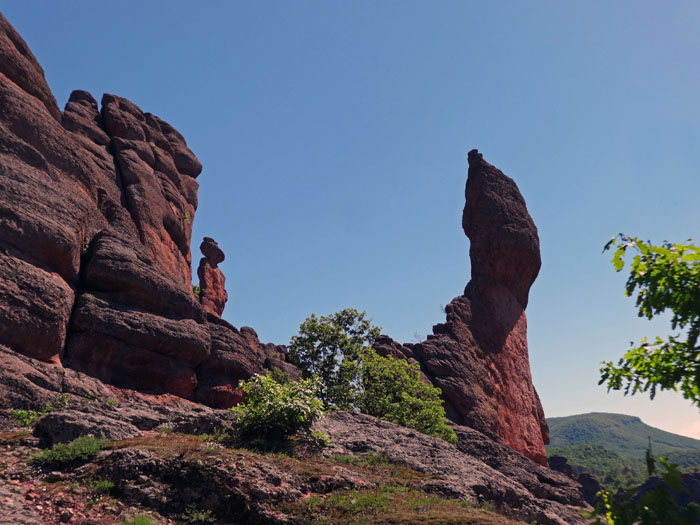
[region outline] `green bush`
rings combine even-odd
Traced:
[[[404,360],[379,356],[371,346],[379,335],[380,330],[365,319],[365,313],[352,309],[345,309],[337,313],[319,318],[313,314],[301,324],[299,335],[292,338],[290,347],[293,360],[301,369],[304,377],[319,377],[319,396],[326,407],[361,412],[455,443],[457,439],[453,430],[447,426],[439,389],[421,381],[419,367]]]
[[[67,444],[59,443],[39,454],[35,456],[32,461],[35,465],[54,468],[63,467],[75,463],[88,461],[96,456],[103,449],[107,446],[109,440],[88,436],[78,438]]]
[[[105,495],[110,493],[114,488],[114,483],[108,480],[104,479],[102,480],[94,480],[88,481],[87,485],[93,494],[98,495]]]
[[[189,506],[186,510],[182,515],[181,518],[184,522],[199,525],[203,525],[213,523],[217,520],[216,519],[212,511],[208,510],[200,510],[193,506]]]
[[[421,381],[418,363],[409,363],[405,360],[379,356],[374,350],[363,351],[360,376],[362,392],[358,398],[358,406],[362,412],[433,436],[439,437],[452,444],[456,443],[457,437],[454,431],[446,424],[445,413],[440,396],[441,392],[439,388]]]
[[[46,402],[44,406],[40,411],[17,409],[10,409],[10,413],[15,420],[18,426],[23,427],[31,427],[42,417],[52,412],[57,409],[64,408],[69,405],[66,394],[59,394],[55,407],[51,402]]]
[[[323,411],[323,404],[316,396],[317,385],[315,380],[308,379],[297,382],[279,383],[270,376],[257,375],[240,385],[246,397],[246,403],[232,408],[238,417],[236,429],[237,437],[244,442],[261,444],[265,441],[270,442],[283,442],[294,435],[310,436],[313,423],[320,417]]]

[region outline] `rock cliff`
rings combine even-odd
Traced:
[[[212,395],[211,363],[221,364],[222,353],[237,364],[219,371],[228,386],[263,369],[267,357],[285,360],[285,351],[261,344],[252,330],[241,332],[218,320],[226,300],[223,275],[217,266],[224,254],[208,237],[201,245],[205,257],[199,268],[201,296],[197,299],[192,290],[190,241],[197,204],[197,177],[203,168],[180,134],[166,122],[118,96],[104,94],[100,107],[88,92],[73,91],[63,113],[58,108],[37,60],[7,20],[0,15],[0,246],[0,344],[20,354],[86,374],[121,387],[200,399],[217,405],[225,401]]]
[[[532,383],[528,357],[526,308],[530,288],[538,274],[541,264],[537,230],[527,210],[525,202],[514,181],[485,161],[479,151],[473,150],[468,153],[469,168],[462,221],[464,232],[470,239],[471,279],[462,295],[446,306],[446,322],[433,326],[433,334],[421,343],[401,345],[385,335],[380,338],[377,347],[381,354],[418,360],[426,377],[442,390],[448,417],[458,424],[463,424],[502,440],[516,450],[543,465],[548,465],[544,445],[549,442],[548,429],[540,401]]]
[[[28,406],[47,397],[46,391],[67,391],[88,375],[110,385],[145,392],[170,394],[216,407],[228,407],[242,399],[236,383],[266,369],[279,368],[296,375],[284,347],[261,343],[253,328],[236,328],[221,318],[227,298],[224,277],[218,265],[225,256],[214,240],[206,237],[200,247],[204,256],[199,265],[199,297],[193,292],[191,239],[201,164],[174,127],[125,99],[107,93],[99,105],[88,92],[74,91],[63,111],[59,109],[35,57],[5,18],[0,15],[0,302],[0,354],[4,367],[0,381],[6,388],[0,399],[0,408]],[[426,377],[442,390],[449,418],[500,440],[539,463],[546,464],[547,427],[529,372],[525,311],[529,290],[541,266],[537,232],[515,183],[473,151],[469,153],[469,171],[462,225],[471,242],[472,278],[464,293],[446,306],[447,318],[425,342],[402,346],[384,335],[377,344],[382,353],[418,360]],[[50,378],[27,372],[33,359],[54,366]]]
[[[8,408],[37,409],[61,399],[61,407],[38,414],[33,436],[0,432],[1,444],[23,441],[22,450],[3,453],[15,458],[0,470],[0,479],[21,483],[1,495],[9,502],[0,513],[0,519],[23,511],[28,520],[71,521],[74,511],[60,510],[76,493],[54,505],[29,507],[47,474],[74,486],[97,467],[103,477],[113,480],[125,508],[135,504],[173,519],[192,506],[213,512],[221,523],[241,522],[248,515],[262,523],[289,523],[294,512],[309,512],[309,501],[335,491],[376,491],[387,484],[385,466],[374,470],[356,463],[366,454],[384,454],[392,464],[409,471],[412,488],[463,512],[469,505],[490,502],[510,517],[554,524],[583,523],[575,508],[583,503],[578,484],[527,459],[546,465],[547,426],[530,377],[525,316],[529,290],[540,269],[539,243],[536,229],[515,183],[471,150],[462,225],[471,242],[472,277],[464,293],[446,307],[447,319],[422,343],[402,345],[383,335],[376,344],[379,353],[417,361],[426,377],[441,389],[459,440],[457,446],[360,414],[334,413],[319,425],[330,434],[333,445],[310,471],[299,462],[230,453],[200,434],[234,427],[229,407],[241,401],[238,381],[275,367],[298,377],[284,346],[261,343],[252,327],[237,328],[221,318],[228,296],[220,267],[225,255],[213,239],[204,238],[198,270],[199,292],[192,285],[191,239],[201,164],[173,126],[122,98],[104,94],[100,106],[88,92],[74,91],[62,112],[58,107],[41,68],[23,40],[0,13],[0,431],[14,426]],[[39,472],[16,458],[34,453],[36,446],[64,442],[88,433],[113,439],[113,448],[74,474]],[[86,504],[76,516],[106,524],[115,521]],[[215,463],[185,458],[194,453],[216,457]],[[511,522],[499,517],[489,523]]]

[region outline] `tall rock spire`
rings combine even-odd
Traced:
[[[544,446],[549,441],[548,430],[539,398],[532,383],[528,356],[526,308],[530,288],[538,274],[541,264],[537,230],[515,182],[485,160],[476,149],[468,153],[469,166],[462,220],[462,227],[470,240],[471,278],[463,294],[446,306],[446,322],[433,326],[433,333],[423,342],[413,345],[399,345],[387,337],[380,338],[377,348],[381,353],[418,360],[426,376],[442,390],[448,417],[457,423],[466,425],[503,440],[509,446],[543,465],[547,464]]]

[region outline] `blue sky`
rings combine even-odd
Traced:
[[[348,306],[365,310],[385,332],[404,342],[426,334],[443,316],[440,307],[462,292],[469,276],[468,242],[460,227],[468,149],[476,148],[518,183],[539,230],[544,262],[528,306],[532,374],[548,417],[600,410],[638,415],[648,424],[700,438],[700,413],[678,395],[626,398],[597,386],[598,362],[619,357],[633,339],[667,333],[668,324],[637,319],[632,299],[623,296],[624,275],[616,274],[600,248],[619,231],[657,241],[681,241],[698,235],[700,227],[700,134],[699,3],[688,0],[664,4],[639,1],[428,2],[396,1],[241,2],[72,2],[0,1],[0,9],[23,36],[39,60],[61,107],[73,89],[86,89],[99,99],[104,92],[119,94],[175,125],[204,165],[194,237],[213,236],[228,255],[223,267],[230,299],[224,317],[236,325],[252,325],[264,341],[286,343],[309,313],[327,314]]]

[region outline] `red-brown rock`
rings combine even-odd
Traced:
[[[286,347],[260,343],[257,333],[251,327],[243,327],[239,330],[217,316],[210,314],[208,326],[211,334],[211,356],[197,367],[198,386],[193,396],[195,400],[217,408],[228,408],[241,402],[243,398],[238,385],[241,380],[246,380],[255,374],[278,368],[296,378],[300,375],[299,370],[288,361]]]
[[[200,285],[199,299],[205,311],[215,315],[221,317],[227,301],[228,297],[225,287],[225,278],[218,265],[225,257],[223,252],[212,238],[204,237],[203,241],[200,246],[201,251],[204,256],[200,261],[197,272]]]
[[[96,101],[85,91],[75,91],[61,114],[43,76],[43,71],[19,35],[0,14],[0,236],[0,341],[14,351],[59,366],[67,366],[122,386],[189,396],[197,385],[195,369],[209,354],[210,336],[203,309],[191,292],[190,234],[197,201],[195,179],[202,168],[181,137],[170,125],[123,99],[105,94],[100,113]]]
[[[54,97],[45,80],[43,70],[25,42],[0,12],[0,73],[5,78],[1,80],[11,82],[41,103],[53,118],[60,120],[61,114]]]
[[[463,296],[455,298],[446,308],[446,322],[433,326],[433,333],[423,342],[412,345],[400,345],[387,337],[380,338],[377,344],[378,350],[385,355],[417,359],[428,378],[442,390],[448,417],[457,423],[469,426],[503,441],[514,449],[543,465],[547,465],[544,445],[549,442],[548,430],[541,405],[531,379],[527,342],[527,323],[525,313],[529,290],[537,275],[541,264],[537,231],[515,182],[487,162],[474,150],[469,153],[469,171],[466,189],[466,202],[463,214],[463,229],[471,240],[470,253],[472,276]]]
[[[223,274],[217,266],[225,257],[214,241],[206,237],[201,247],[204,257],[199,267],[200,299],[192,293],[190,244],[201,165],[178,132],[161,119],[144,111],[128,100],[109,94],[102,97],[101,108],[89,93],[76,90],[61,113],[34,56],[10,24],[0,14],[0,340],[6,398],[31,402],[71,387],[63,379],[87,375],[124,388],[169,393],[223,407],[239,402],[238,381],[276,367],[298,376],[284,347],[261,343],[253,328],[235,328],[220,318],[227,299]],[[515,183],[472,150],[462,226],[471,240],[472,279],[464,293],[447,306],[447,319],[422,343],[404,346],[382,337],[376,346],[385,354],[419,361],[425,376],[442,389],[449,417],[498,438],[543,464],[547,429],[529,372],[525,312],[529,289],[540,268],[538,234]],[[38,371],[24,375],[32,362]]]

